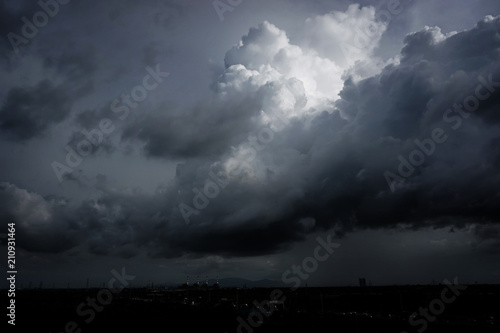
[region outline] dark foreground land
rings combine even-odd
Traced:
[[[294,291],[284,288],[278,290],[265,288],[242,289],[204,289],[200,288],[182,289],[126,289],[113,295],[106,289],[68,289],[21,290],[16,292],[16,326],[7,331],[66,332],[177,332],[181,330],[185,332],[306,332],[382,332],[386,333],[407,331],[412,332],[500,332],[500,285],[472,285],[463,290],[455,290],[458,296],[444,285],[426,286],[360,287],[302,288]],[[408,320],[413,312],[418,313],[411,326]],[[2,304],[7,304],[8,300],[4,291]],[[273,292],[276,300],[269,302]]]

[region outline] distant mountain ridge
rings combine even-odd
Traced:
[[[225,278],[219,280],[219,285],[222,287],[244,287],[251,288],[260,287],[264,288],[279,287],[284,287],[285,285],[283,282],[274,280],[266,279],[259,280],[255,281],[250,280],[241,278]]]
[[[265,279],[255,281],[242,278],[228,278],[219,278],[219,286],[222,288],[265,288],[282,287],[286,287],[284,283],[280,281]],[[185,282],[181,283],[168,282],[164,284],[167,286],[176,287],[181,285]],[[216,283],[216,279],[209,279],[207,283],[211,286]],[[191,287],[196,282],[196,278],[194,281],[190,278],[190,283]],[[200,278],[200,286],[204,284],[206,280]]]

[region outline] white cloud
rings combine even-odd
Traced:
[[[386,23],[377,21],[376,12],[372,6],[360,8],[359,4],[353,4],[348,7],[346,12],[335,11],[324,15],[320,15],[306,20],[304,30],[300,40],[300,45],[304,45],[318,53],[321,56],[330,59],[343,68],[346,69],[352,66],[358,61],[371,61],[373,56],[373,52],[379,45],[380,40],[386,29]]]

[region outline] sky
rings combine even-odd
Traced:
[[[133,284],[184,282],[187,276],[283,280],[294,275],[309,285],[356,285],[361,276],[374,285],[431,283],[456,278],[463,283],[500,283],[500,173],[500,3],[496,0],[383,0],[371,1],[325,0],[115,1],[0,1],[0,232],[1,251],[7,254],[7,223],[15,223],[17,280],[19,285],[74,286],[97,285],[110,279],[113,268],[135,276]],[[318,260],[318,253],[329,253],[326,260]]]

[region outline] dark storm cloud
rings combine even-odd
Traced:
[[[86,141],[95,143],[91,151],[93,153],[97,151],[103,151],[109,154],[114,152],[117,148],[112,139],[105,133],[100,132],[99,125],[101,120],[106,119],[111,119],[111,125],[114,129],[121,125],[116,116],[111,110],[111,103],[107,103],[101,109],[92,109],[84,110],[76,114],[74,118],[74,122],[77,126],[78,130],[74,131],[66,144],[76,151],[78,151],[78,145],[82,142]],[[114,134],[112,131],[110,135]],[[66,173],[65,177],[69,175]]]
[[[172,199],[163,195],[150,196],[139,193],[123,193],[113,192],[104,182],[100,187],[103,192],[99,199],[85,201],[77,205],[71,205],[66,199],[60,198],[43,197],[18,188],[10,184],[2,183],[0,201],[7,207],[3,212],[3,219],[16,223],[19,241],[23,248],[29,251],[44,252],[61,252],[76,246],[98,255],[115,255],[123,257],[131,257],[137,255],[140,249],[145,249],[152,257],[175,257],[187,253],[202,255],[209,253],[217,253],[229,256],[244,256],[266,254],[285,250],[293,240],[303,239],[302,226],[290,224],[287,220],[248,221],[245,225],[234,226],[219,224],[215,220],[209,225],[201,225],[197,228],[188,228],[182,221],[174,221]],[[47,232],[47,237],[41,237]]]
[[[279,221],[271,221],[267,224],[261,224],[260,221],[249,221],[249,223],[237,228],[228,226],[221,226],[213,225],[201,226],[194,230],[187,230],[187,232],[180,232],[174,236],[161,237],[151,252],[152,257],[162,257],[177,256],[182,253],[190,253],[196,256],[200,256],[208,254],[220,254],[228,257],[239,256],[256,256],[282,252],[289,249],[292,243],[304,239],[300,232],[301,231],[297,226],[291,225],[289,221],[283,220]]]
[[[484,252],[486,254],[498,254],[500,251],[500,226],[491,224],[486,225],[479,225],[474,228],[474,234],[476,238],[476,242],[473,246],[480,251]]]
[[[122,20],[132,12],[140,10],[147,10],[152,9],[152,11],[147,13],[150,14],[150,22],[161,27],[167,28],[176,20],[178,20],[180,16],[185,14],[183,2],[175,3],[174,1],[168,2],[160,0],[151,0],[143,1],[139,3],[135,1],[131,0],[122,1],[118,0],[107,1],[109,5],[107,8],[108,14],[110,20],[119,22],[121,24],[126,24]]]
[[[67,212],[67,206],[68,202],[63,198],[48,197],[44,198],[39,195],[19,188],[9,183],[0,183],[0,200],[2,208],[1,215],[2,220],[12,223],[16,223],[16,238],[21,242],[23,248],[29,251],[35,251],[53,253],[58,253],[71,248],[76,245],[79,237],[77,234],[79,228],[75,228],[75,222]]]
[[[497,90],[454,130],[454,122],[443,121],[444,112],[475,92],[479,75],[488,80],[500,81],[498,53],[500,29],[500,18],[487,17],[472,29],[445,37],[437,28],[427,28],[406,38],[400,62],[393,61],[378,74],[362,80],[346,79],[339,97],[333,91],[342,71],[327,59],[317,57],[312,46],[290,45],[285,33],[269,23],[262,23],[226,54],[226,69],[217,80],[214,100],[183,110],[161,106],[127,124],[121,135],[123,141],[141,141],[147,156],[182,159],[172,184],[160,187],[154,195],[131,190],[119,191],[106,184],[106,178],[97,178],[99,198],[69,205],[5,184],[0,199],[6,207],[27,207],[23,210],[8,208],[9,218],[17,219],[24,237],[39,237],[30,250],[43,251],[62,251],[72,246],[79,246],[95,254],[131,257],[143,250],[153,257],[174,257],[187,253],[195,255],[218,254],[229,256],[251,256],[283,251],[309,233],[337,226],[339,236],[356,228],[394,228],[403,223],[412,228],[455,226],[460,228],[468,224],[484,225],[485,229],[478,228],[477,237],[481,238],[500,221],[498,211],[500,180],[498,176],[499,155],[497,144],[500,139],[497,112],[500,102]],[[250,144],[249,137],[258,135],[264,129],[274,132],[273,138],[259,149],[254,159],[243,165],[239,174],[231,176],[228,184],[186,223],[179,209],[181,203],[194,207],[193,199],[197,190],[203,192],[210,172],[214,170],[222,172],[241,157]],[[385,170],[397,172],[399,154],[405,157],[416,148],[414,139],[425,140],[435,127],[442,127],[449,138],[392,192],[384,177]],[[110,111],[97,110],[77,116],[77,124],[86,129]],[[265,114],[277,109],[288,119],[278,129],[274,121],[262,121],[262,109]],[[55,249],[42,235],[46,232],[65,237]],[[362,22],[364,18],[354,7],[353,11]]]
[[[461,125],[456,131],[450,127],[455,124],[443,120],[444,112],[475,92],[480,74],[486,81],[500,82],[498,57],[491,56],[498,53],[499,18],[487,17],[470,30],[445,38],[438,29],[426,29],[407,37],[401,63],[388,65],[380,74],[358,82],[347,80],[333,113],[321,113],[308,122],[295,120],[259,153],[264,162],[266,157],[274,161],[267,165],[268,176],[253,184],[239,182],[227,187],[198,217],[193,215],[195,223],[226,226],[249,232],[246,228],[258,230],[255,221],[260,219],[264,226],[281,228],[291,242],[298,233],[298,220],[311,217],[315,222],[314,228],[327,229],[335,225],[348,230],[355,228],[392,228],[402,223],[415,228],[455,225],[461,227],[471,223],[488,224],[500,222],[496,206],[499,199],[498,153],[493,143],[498,141],[498,123],[494,116],[499,106],[498,91],[494,91]],[[414,141],[427,139],[435,127],[443,127],[448,137],[447,142],[436,147],[436,152],[406,180],[397,191],[392,194],[384,177],[384,170],[397,171],[399,154],[406,157],[416,147]],[[202,178],[193,173],[191,186],[201,188]],[[268,216],[270,206],[277,216]],[[289,222],[282,225],[278,222],[282,219]],[[287,240],[275,240],[286,245]],[[184,192],[191,192],[188,186]]]
[[[33,87],[27,88],[18,87],[10,89],[0,110],[0,127],[4,138],[14,141],[25,141],[41,135],[49,126],[57,123],[63,120],[69,115],[71,102],[67,93],[63,87],[59,86],[54,86],[50,81],[43,81]]]
[[[0,40],[0,44],[2,52],[2,55],[6,55],[13,50],[11,43],[7,37],[10,32],[15,33],[19,35],[24,23],[21,19],[23,16],[31,18],[35,12],[39,10],[39,7],[36,1],[17,1],[15,5],[9,4],[7,0],[2,0],[0,3],[0,34],[2,37]]]
[[[61,53],[54,51],[54,46],[48,37],[45,43],[40,43],[30,49],[30,54],[23,54],[24,58],[18,58],[12,57],[7,60],[5,70],[6,77],[14,77],[18,72],[20,76],[27,75],[22,71],[27,62],[33,63],[29,76],[31,80],[20,83],[3,82],[6,88],[0,111],[0,126],[3,138],[13,141],[27,141],[45,134],[52,126],[62,122],[70,116],[72,107],[78,99],[94,91],[94,75],[98,68],[96,58],[91,48],[82,51],[72,50]],[[60,44],[60,39],[55,42]]]
[[[81,54],[70,53],[58,56],[48,56],[44,58],[44,69],[48,72],[54,70],[64,82],[56,84],[53,80],[45,79],[31,87],[26,86],[12,87],[7,93],[0,111],[0,127],[3,131],[2,136],[8,140],[15,141],[26,141],[38,137],[43,134],[52,126],[65,120],[70,116],[72,105],[80,98],[92,92],[94,86],[92,75],[96,70],[97,66],[94,57],[88,52]]]
[[[158,200],[151,201],[149,197],[137,193],[133,194],[115,194],[106,189],[105,182],[100,175],[97,179],[97,188],[102,189],[104,193],[99,200],[86,200],[78,204],[72,203],[67,198],[46,197],[18,188],[14,185],[7,183],[0,184],[0,201],[3,207],[2,218],[16,223],[16,232],[17,238],[24,249],[36,252],[61,252],[77,246],[91,253],[103,255],[112,254],[125,257],[129,257],[137,253],[137,248],[145,244],[145,235],[151,236],[153,234],[150,230],[155,219],[155,205],[158,206]]]
[[[147,155],[156,157],[186,158],[219,155],[223,154],[232,144],[236,144],[244,140],[245,136],[251,129],[251,118],[260,112],[260,103],[252,99],[247,98],[239,101],[227,101],[223,102],[217,101],[200,104],[190,109],[179,112],[173,112],[164,106],[151,115],[140,116],[136,122],[130,123],[124,131],[122,137],[124,141],[134,139],[144,142],[144,150]]]
[[[337,218],[346,219],[351,215],[355,216],[357,227],[390,227],[400,223],[409,223],[416,227],[471,223],[499,223],[500,217],[495,208],[499,198],[498,164],[494,163],[498,154],[491,144],[498,140],[498,122],[496,118],[500,104],[498,88],[485,102],[481,102],[477,110],[461,123],[460,129],[455,132],[443,119],[444,112],[456,103],[463,103],[464,98],[475,93],[479,75],[493,78],[494,82],[500,82],[498,55],[500,25],[500,18],[487,17],[470,30],[458,33],[446,39],[438,29],[427,29],[406,37],[401,64],[387,66],[381,74],[356,83],[347,81],[337,104],[338,110],[352,121],[335,135],[345,141],[327,148],[330,153],[343,155],[343,161],[322,161],[322,173],[310,172],[321,176],[311,183],[309,204],[299,205],[322,223],[329,225]],[[395,193],[389,191],[382,175],[384,169],[395,171],[399,163],[397,155],[406,157],[415,147],[414,139],[424,140],[429,137],[432,130],[442,126],[449,138],[446,143],[438,146],[436,151]],[[323,175],[330,182],[324,189],[315,186]]]
[[[95,2],[95,4],[72,2],[66,6],[60,5],[57,14],[50,17],[47,23],[40,28],[36,36],[28,39],[28,44],[18,45],[21,52],[16,56],[6,35],[11,32],[21,36],[24,22],[21,18],[25,17],[32,22],[33,14],[43,11],[38,2],[20,1],[14,4],[3,0],[0,4],[1,13],[0,28],[6,48],[4,63],[6,72],[13,75],[25,68],[28,61],[38,65],[38,61],[42,62],[43,70],[34,67],[28,84],[21,86],[10,86],[10,82],[5,82],[1,120],[4,137],[10,140],[28,140],[38,137],[48,131],[51,126],[68,119],[73,105],[86,95],[94,93],[95,85],[102,82],[102,77],[108,75],[112,77],[108,70],[114,73],[125,67],[117,61],[103,69],[106,52],[116,52],[113,48],[107,49],[102,47],[102,41],[117,36],[125,36],[116,43],[130,43],[129,38],[137,39],[142,38],[128,33],[143,33],[144,31],[129,23],[139,15],[150,18],[146,22],[151,23],[151,29],[169,26],[181,15],[183,5],[154,0],[139,4],[133,1],[127,2],[128,6],[123,7],[123,2]],[[143,49],[143,60],[148,63],[167,52],[166,47],[159,42],[153,43],[150,39],[147,45],[138,45],[137,50]],[[84,25],[87,29],[72,29],[70,23],[76,26]],[[38,74],[45,80],[37,84]],[[16,99],[22,96],[23,102],[18,103]],[[40,96],[27,96],[32,93]],[[118,30],[120,34],[112,34]],[[120,23],[119,27],[114,23]]]
[[[168,55],[172,54],[174,48],[170,47],[165,47],[159,41],[154,41],[147,44],[143,47],[143,55],[142,62],[147,66],[154,67],[158,63],[157,59],[159,56],[167,54]]]
[[[68,52],[61,55],[47,55],[44,59],[44,64],[47,69],[55,69],[65,80],[63,86],[74,99],[81,97],[93,92],[94,84],[94,74],[99,70],[99,63],[93,50],[89,48],[85,50],[74,52]]]

